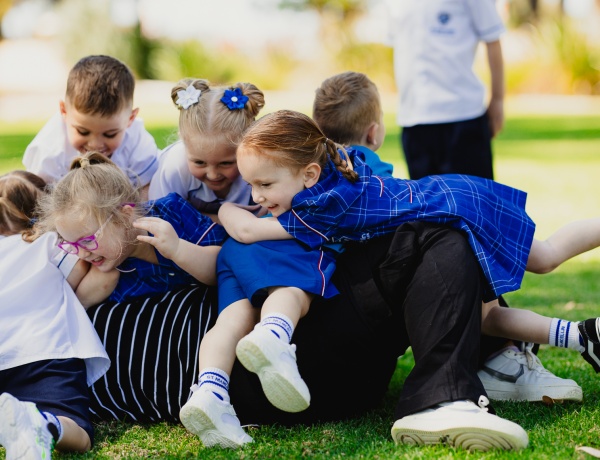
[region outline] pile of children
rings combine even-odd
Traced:
[[[181,422],[207,446],[238,447],[253,440],[241,426],[228,397],[229,377],[236,356],[246,368],[257,374],[268,400],[281,411],[298,412],[310,406],[310,393],[298,370],[292,337],[299,320],[308,312],[314,296],[334,296],[337,291],[331,280],[337,256],[348,241],[363,240],[389,233],[405,221],[422,220],[446,224],[465,232],[487,278],[490,302],[483,305],[483,332],[491,335],[576,349],[598,372],[600,340],[595,318],[580,323],[542,317],[530,311],[500,308],[494,298],[519,286],[525,270],[546,273],[570,257],[600,245],[600,218],[568,225],[544,242],[533,239],[534,225],[524,211],[525,194],[490,180],[458,175],[434,176],[413,182],[392,177],[393,168],[375,153],[384,141],[385,129],[377,87],[363,74],[348,71],[325,80],[315,95],[313,118],[287,109],[256,119],[265,102],[263,92],[249,82],[217,87],[202,79],[183,79],[174,86],[171,97],[179,112],[179,140],[160,152],[133,107],[134,78],[125,65],[110,56],[91,56],[81,59],[69,73],[65,98],[56,114],[27,147],[23,160],[28,172],[16,171],[0,177],[1,330],[0,353],[0,441],[10,458],[49,458],[53,449],[87,451],[93,444],[93,429],[89,420],[87,388],[108,369],[107,356],[83,309],[107,299],[121,301],[199,282],[219,288],[219,318],[201,343],[198,382],[180,413]],[[401,442],[404,427],[399,419],[391,432]],[[513,445],[524,448],[528,436],[518,431]],[[65,369],[59,379],[55,369]]]

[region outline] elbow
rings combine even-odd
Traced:
[[[255,234],[254,230],[249,226],[244,226],[239,228],[234,232],[230,236],[240,243],[246,244],[250,244],[258,241]]]

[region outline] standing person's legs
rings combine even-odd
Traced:
[[[455,122],[417,125],[403,128],[401,135],[401,142],[411,179],[418,179],[429,175],[446,174],[466,174],[493,179],[493,170],[491,140],[491,134],[487,114],[473,119]]]

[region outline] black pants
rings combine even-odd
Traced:
[[[232,374],[230,391],[233,404],[243,423],[263,423],[276,422],[287,424],[338,419],[362,413],[380,403],[395,369],[397,358],[411,345],[415,359],[415,367],[406,379],[396,410],[396,419],[445,401],[469,399],[476,401],[485,391],[477,376],[481,315],[481,293],[479,268],[465,238],[455,230],[424,223],[404,224],[395,234],[367,244],[356,244],[340,257],[334,281],[342,294],[329,300],[318,299],[314,301],[307,316],[300,321],[294,335],[300,372],[311,390],[311,405],[306,411],[296,414],[284,413],[271,406],[264,397],[257,378],[237,363]]]
[[[485,114],[477,118],[458,122],[434,124],[426,124],[402,128],[401,141],[406,160],[410,178],[417,179],[430,175],[435,175],[452,173],[473,175],[486,178],[493,179],[492,151],[491,146],[491,133],[488,116]]]

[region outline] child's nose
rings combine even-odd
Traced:
[[[208,179],[213,180],[219,178],[220,175],[217,169],[217,168],[208,167],[207,170],[206,175]]]

